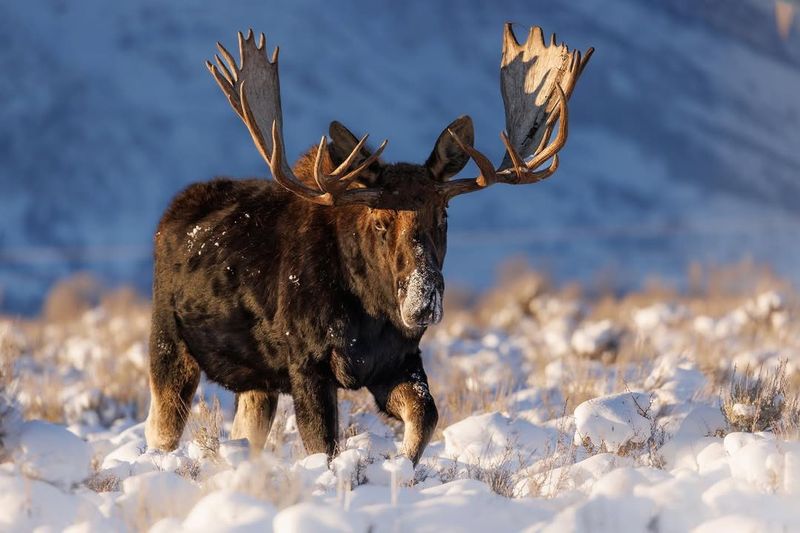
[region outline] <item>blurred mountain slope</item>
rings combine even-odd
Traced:
[[[652,271],[669,277],[692,259],[723,262],[749,255],[772,263],[783,273],[800,279],[800,255],[794,242],[800,187],[800,42],[796,32],[785,42],[778,37],[771,4],[761,2],[588,0],[565,3],[523,2],[356,2],[335,6],[321,0],[234,3],[61,1],[0,4],[0,66],[7,76],[0,77],[0,192],[0,308],[20,313],[35,310],[51,281],[79,269],[91,269],[113,281],[132,282],[145,289],[149,282],[151,233],[169,199],[186,184],[218,175],[265,176],[267,171],[243,128],[203,67],[218,39],[234,48],[235,31],[253,26],[281,45],[281,77],[288,156],[294,157],[318,139],[331,119],[341,120],[356,132],[371,132],[373,142],[388,136],[387,160],[424,161],[441,129],[456,116],[467,113],[475,119],[478,147],[499,158],[503,112],[497,84],[502,23],[537,24],[575,47],[595,46],[598,50],[571,101],[571,138],[563,153],[561,171],[550,181],[532,187],[499,187],[453,201],[447,273],[453,281],[481,286],[503,256],[519,252],[562,277],[587,277],[601,269],[612,269],[621,281],[633,284]]]

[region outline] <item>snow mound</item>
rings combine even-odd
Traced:
[[[375,485],[390,486],[394,486],[407,484],[414,479],[414,468],[410,460],[404,456],[399,456],[394,458],[374,462],[367,466],[365,474],[367,482]]]
[[[642,444],[648,440],[651,430],[651,420],[646,416],[651,402],[650,396],[646,394],[625,392],[592,399],[584,402],[577,407],[574,412],[576,428],[574,439],[575,444],[587,444],[613,452],[617,452],[630,444]]]
[[[642,497],[632,496],[628,493],[624,495],[610,495],[600,494],[577,505],[569,507],[557,515],[552,522],[541,531],[548,533],[556,533],[565,531],[584,532],[600,531],[633,532],[648,531],[653,518],[657,513],[657,508],[652,501]],[[624,482],[631,483],[636,477],[630,475],[630,471],[614,471],[600,481],[606,486],[607,478],[613,476],[618,483],[620,476],[619,472],[632,478]]]
[[[589,357],[597,357],[607,352],[615,353],[618,348],[620,339],[622,333],[616,325],[609,320],[602,320],[602,321],[587,323],[582,326],[573,333],[571,344],[573,349],[577,354]]]
[[[520,450],[524,454],[542,454],[551,447],[556,434],[552,429],[540,427],[522,419],[512,419],[497,412],[493,412],[469,417],[444,429],[445,451],[446,456],[468,462],[484,462],[490,464],[502,462],[510,450]]]
[[[138,517],[144,515],[151,521],[155,519],[167,517],[185,517],[200,496],[200,490],[195,484],[173,472],[165,471],[153,471],[127,478],[122,484],[123,494],[117,501],[129,523],[135,523]]]
[[[207,495],[198,501],[181,525],[184,532],[201,531],[208,533],[223,532],[236,532],[243,533],[247,531],[258,532],[269,531],[272,527],[272,521],[276,514],[276,510],[273,505],[247,495],[228,490],[218,490]]]
[[[668,353],[658,358],[655,367],[644,383],[645,388],[653,391],[659,407],[678,404],[694,397],[708,384],[708,380],[698,368],[696,363],[672,353]]]
[[[800,442],[785,442],[777,441],[772,434],[729,433],[724,440],[724,448],[730,457],[729,461],[731,476],[735,479],[741,480],[766,492],[784,491],[795,495],[800,487]]]
[[[346,513],[344,510],[308,502],[295,505],[282,510],[275,518],[273,522],[273,532],[278,533],[314,532],[318,533],[355,532],[368,530],[365,523],[358,523],[360,516]]]
[[[37,530],[50,531],[62,531],[79,521],[88,522],[94,525],[94,531],[113,530],[89,498],[81,495],[65,493],[52,484],[18,475],[11,475],[0,469],[0,532],[24,532]]]
[[[62,426],[42,421],[30,421],[22,424],[17,447],[13,453],[15,461],[27,476],[67,488],[89,477],[92,458],[92,449],[87,443]]]

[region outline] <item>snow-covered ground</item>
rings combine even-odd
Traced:
[[[797,439],[800,347],[796,294],[774,283],[741,293],[721,292],[725,277],[711,276],[717,287],[683,297],[655,289],[621,298],[580,296],[574,289],[553,289],[533,274],[523,274],[467,307],[449,303],[445,322],[427,335],[424,349],[433,392],[441,413],[440,427],[416,470],[398,451],[401,426],[377,415],[368,397],[360,391],[340,394],[343,451],[330,463],[321,455],[305,456],[295,425],[290,398],[284,396],[265,451],[251,452],[243,441],[229,440],[232,395],[203,381],[181,446],[170,454],[147,449],[141,420],[146,412],[147,305],[117,294],[73,320],[0,321],[0,370],[0,531],[270,531],[785,531],[800,530],[800,443]]]

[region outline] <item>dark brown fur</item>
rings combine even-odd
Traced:
[[[255,445],[262,446],[274,413],[277,392],[293,395],[298,427],[307,452],[334,454],[338,430],[336,389],[368,387],[381,410],[406,422],[405,451],[416,464],[435,427],[437,414],[422,363],[418,344],[428,324],[439,318],[434,305],[443,290],[441,271],[446,249],[446,200],[436,193],[435,184],[452,176],[466,164],[467,158],[444,131],[425,165],[375,163],[360,179],[362,184],[395,192],[400,210],[321,206],[295,196],[272,181],[219,179],[191,186],[176,197],[161,220],[156,234],[151,346],[151,375],[152,403],[147,425],[148,444],[165,450],[177,447],[200,372],[238,394],[233,437],[246,437]],[[355,137],[340,124],[331,125],[328,171],[355,146]],[[310,183],[312,150],[298,161],[294,173]],[[466,116],[449,125],[471,143],[473,126]]]

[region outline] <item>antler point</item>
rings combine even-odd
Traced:
[[[533,26],[530,30],[525,44],[529,47],[537,45],[543,48],[546,47],[543,31],[541,27],[537,26]]]

